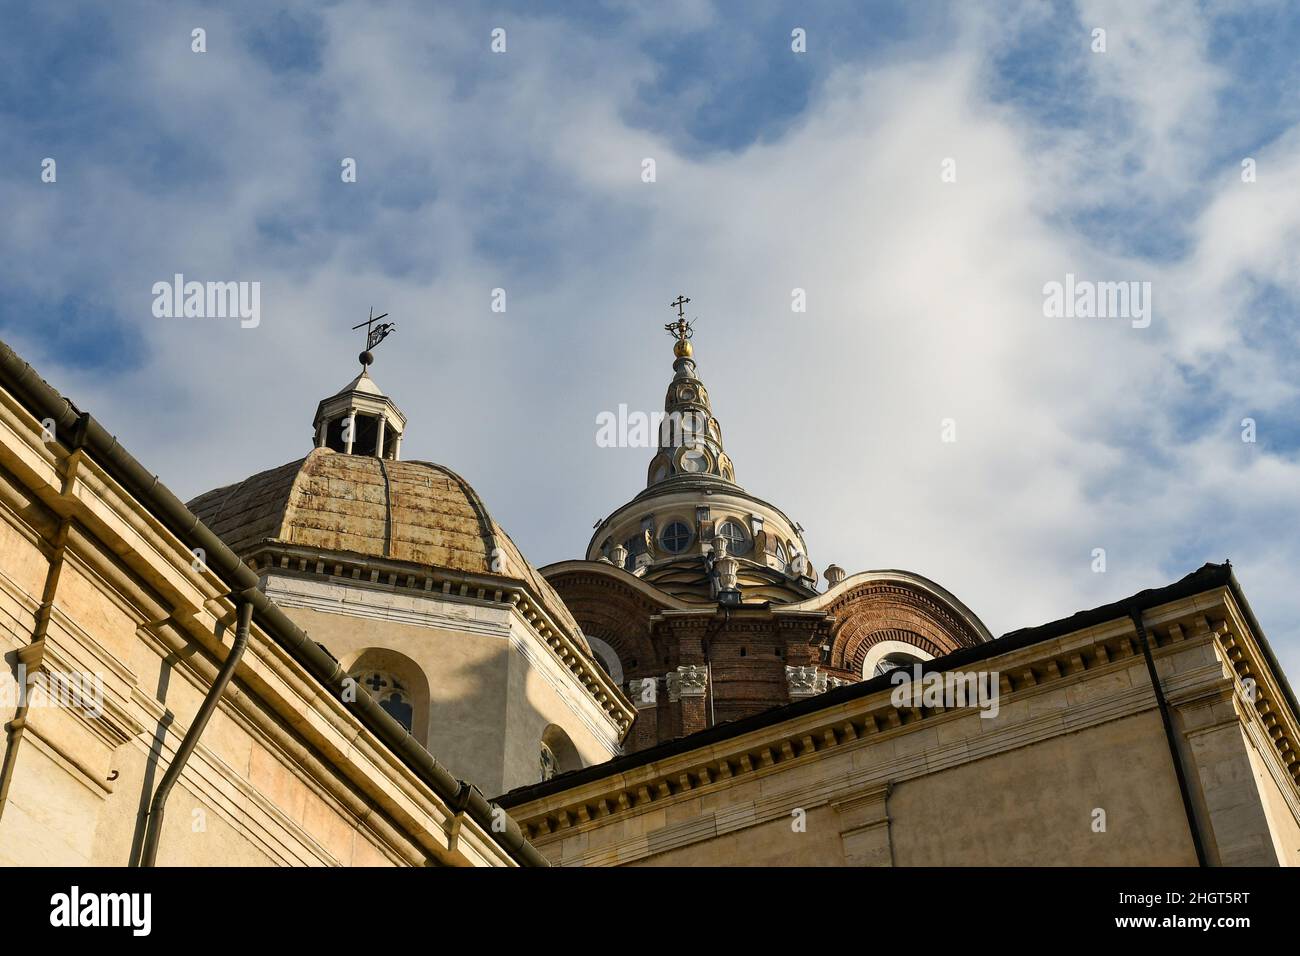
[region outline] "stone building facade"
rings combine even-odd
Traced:
[[[482,525],[506,553],[506,566],[483,570],[474,548],[439,568],[436,557],[463,537],[429,540],[416,578],[406,554],[331,553],[326,564],[304,563],[308,543],[292,533],[312,523],[278,516],[276,494],[258,494],[260,527],[274,528],[275,550],[250,532],[231,539],[252,549],[246,559],[230,549],[91,418],[60,396],[6,346],[0,346],[0,634],[5,660],[5,747],[0,773],[0,865],[126,866],[149,862],[191,865],[546,865],[506,813],[432,757],[426,744],[442,739],[412,721],[369,677],[379,673],[406,677],[397,658],[417,660],[408,631],[419,627],[435,648],[458,634],[471,644],[490,634],[500,652],[469,651],[483,680],[495,679],[496,711],[481,716],[483,763],[477,766],[452,746],[454,761],[481,771],[494,791],[502,781],[538,780],[540,753],[555,752],[551,773],[611,756],[631,711],[593,666],[558,602],[484,513]],[[368,633],[364,640],[344,641],[336,608],[318,612],[296,605],[310,635],[264,593],[274,589],[323,601],[354,602],[353,627]],[[351,510],[339,502],[326,520],[338,535],[356,531]],[[437,470],[403,469],[394,461],[395,478],[445,477]],[[307,461],[343,462],[347,455],[318,449]],[[428,691],[416,699],[426,719],[439,707]],[[153,806],[173,769],[177,779],[165,804]],[[355,504],[367,496],[360,481],[340,497]],[[448,511],[471,500],[467,491],[450,495]],[[213,698],[222,671],[233,665],[231,681]],[[378,507],[405,507],[400,491]]]
[[[616,756],[635,713],[611,677],[595,662],[582,631],[550,584],[528,563],[470,485],[444,465],[399,459],[406,418],[363,368],[362,375],[319,405],[313,427],[316,445],[306,457],[199,496],[189,506],[259,576],[259,586],[295,622],[331,649],[349,675],[370,688],[415,738],[455,772],[490,795]]]
[[[969,608],[939,585],[909,571],[825,572],[821,590],[798,523],[739,486],[681,320],[665,414],[682,428],[661,438],[645,489],[599,524],[583,559],[533,569],[467,482],[446,466],[402,459],[408,420],[370,377],[368,351],[360,375],[318,405],[306,456],[182,503],[104,430],[0,345],[0,624],[9,688],[0,779],[0,865],[754,865],[1300,864],[1300,708],[1229,566],[1211,564],[1169,587],[995,640]]]
[[[988,674],[998,692],[997,707],[954,707],[895,697],[899,670],[646,749],[605,764],[513,792],[501,799],[542,852],[559,865],[1111,866],[1300,865],[1300,734],[1296,703],[1228,565],[1209,565],[1176,584],[1050,624],[960,650],[919,667],[936,675]]]

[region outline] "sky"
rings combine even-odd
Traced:
[[[1300,325],[1300,60],[1300,11],[1286,3],[615,2],[587,3],[22,3],[0,0],[0,336],[185,499],[305,455],[316,404],[358,373],[356,322],[385,311],[398,330],[377,349],[372,375],[409,417],[402,457],[442,462],[467,478],[534,565],[582,556],[594,524],[644,487],[650,451],[596,443],[601,412],[660,409],[672,368],[669,302],[689,295],[696,358],[741,484],[803,524],[814,569],[906,568],[941,583],[999,633],[1070,615],[1228,558],[1293,683],[1300,674]],[[186,280],[259,283],[259,318],[157,316],[154,284]],[[1068,278],[1148,290],[1149,316],[1051,314],[1045,289]]]

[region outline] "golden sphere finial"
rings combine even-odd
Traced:
[[[678,340],[674,346],[674,355],[679,358],[687,358],[692,356],[693,352],[693,348],[690,342],[685,340]]]

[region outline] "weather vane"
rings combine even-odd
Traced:
[[[679,343],[686,343],[693,335],[692,323],[686,320],[684,314],[684,306],[692,300],[680,294],[675,301],[670,304],[670,308],[676,308],[678,316],[678,321],[664,325],[665,330],[676,337]]]
[[[352,327],[354,331],[364,326],[367,330],[365,350],[359,354],[359,360],[363,366],[368,366],[373,363],[374,358],[371,350],[396,329],[395,323],[387,323],[379,321],[389,316],[387,312],[375,318],[372,307],[368,320]]]

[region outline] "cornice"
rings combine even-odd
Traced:
[[[635,717],[635,709],[608,675],[555,620],[541,598],[525,580],[416,565],[396,560],[309,549],[270,541],[246,555],[247,565],[261,576],[270,571],[340,578],[346,583],[380,587],[402,593],[438,595],[447,600],[512,607],[541,640],[556,662],[569,673],[622,739]]]
[[[970,709],[894,707],[888,688],[728,739],[724,739],[524,802],[513,803],[512,814],[539,847],[563,831],[601,825],[603,818],[644,812],[679,796],[724,788],[741,777],[762,775],[815,756],[907,735],[969,716]],[[979,662],[980,669],[999,671],[1000,705],[1004,710],[1024,703],[1023,718],[984,731],[977,740],[916,750],[883,769],[890,780],[935,771],[947,763],[963,762],[1155,707],[1155,695],[1148,681],[1135,678],[1131,685],[1061,711],[1055,709],[1037,714],[1027,700],[1072,684],[1125,669],[1146,676],[1132,621],[1119,619],[1014,650]],[[1195,627],[1209,608],[1233,607],[1222,600],[1177,602],[1151,615],[1167,623],[1148,628],[1158,664],[1193,643],[1216,641],[1240,672],[1250,670],[1252,658],[1230,626]],[[1267,687],[1257,696],[1255,707],[1293,786],[1289,799],[1295,801],[1300,777],[1294,741],[1294,714],[1280,712]],[[1190,669],[1163,668],[1162,683],[1171,700],[1213,696],[1231,689],[1221,666],[1209,665]]]

